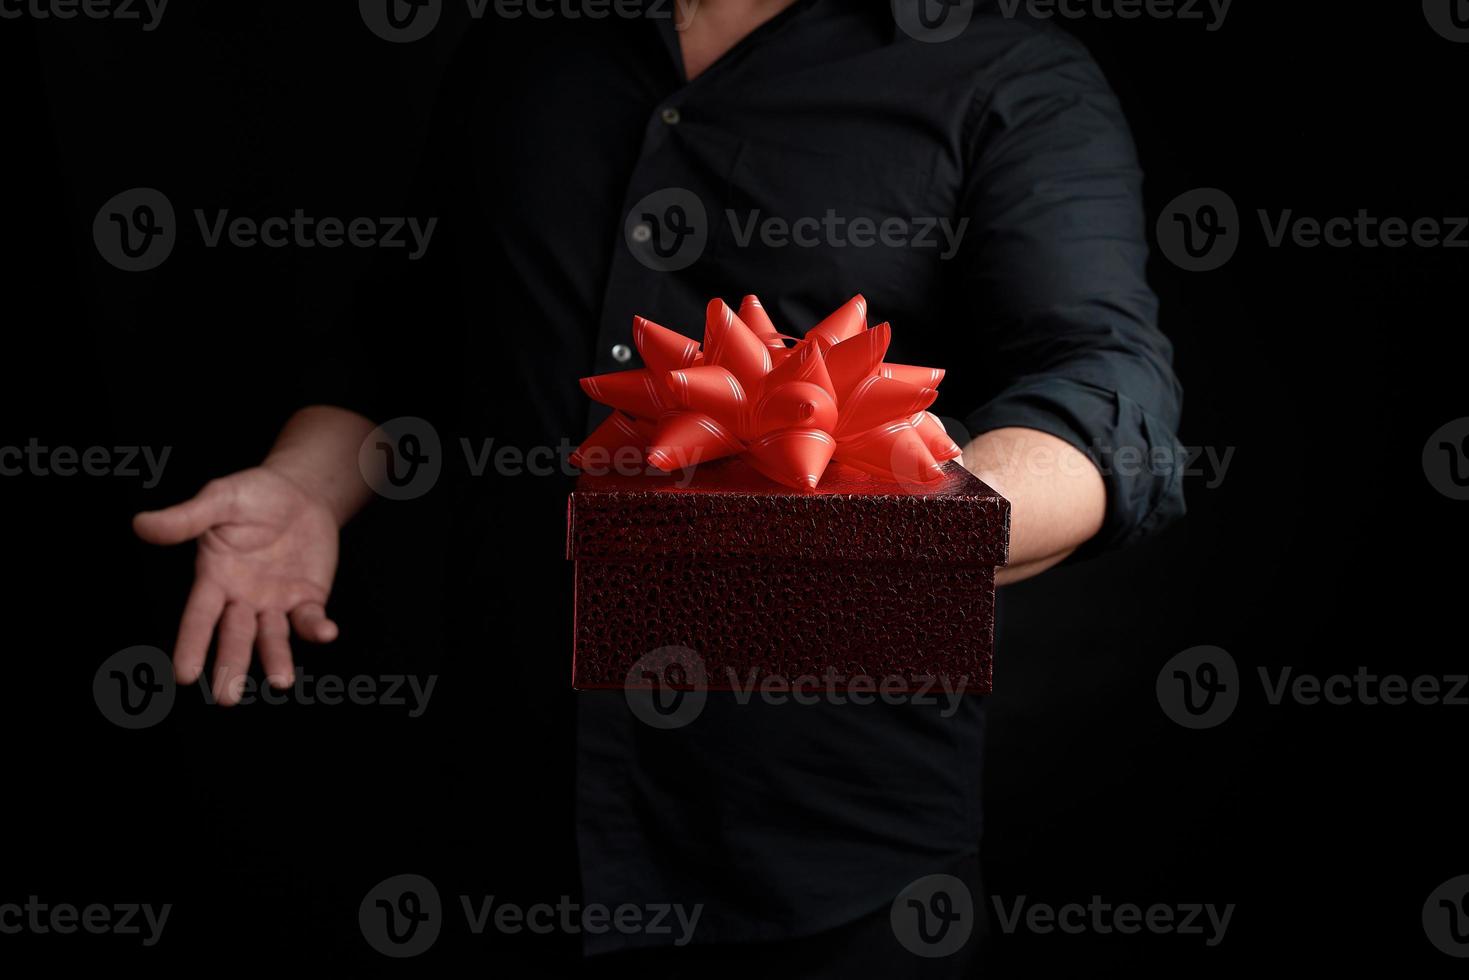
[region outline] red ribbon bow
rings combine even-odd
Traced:
[[[704,345],[642,317],[634,317],[633,338],[646,367],[585,378],[579,383],[590,397],[617,410],[581,444],[571,459],[580,467],[593,447],[610,455],[628,447],[637,448],[652,467],[670,471],[738,454],[767,477],[798,490],[814,491],[831,459],[886,479],[926,483],[942,478],[942,464],[962,455],[937,418],[929,412],[944,370],[883,362],[892,334],[888,323],[867,327],[865,298],[856,295],[788,348],[756,297],[746,295],[737,314],[721,299],[712,300],[707,309]]]

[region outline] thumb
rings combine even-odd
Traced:
[[[133,529],[142,540],[155,545],[173,545],[194,539],[212,526],[225,521],[232,506],[233,492],[224,481],[215,480],[209,483],[194,497],[177,505],[159,510],[139,512],[133,519]]]

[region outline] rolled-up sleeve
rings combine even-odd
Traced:
[[[1177,438],[1183,392],[1172,368],[1172,346],[1157,326],[1158,300],[1145,279],[1148,251],[1140,169],[1127,123],[1101,71],[1079,43],[1046,31],[1017,46],[981,86],[966,127],[967,176],[959,213],[970,218],[970,232],[960,255],[962,286],[976,301],[990,397],[964,419],[973,435],[1003,427],[1027,427],[1057,436],[1089,456],[1102,472],[1107,492],[1106,522],[1085,553],[1124,545],[1158,529],[1183,513],[1182,450]]]

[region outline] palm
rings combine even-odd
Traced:
[[[196,578],[217,583],[229,601],[243,602],[257,610],[288,612],[304,602],[324,603],[329,592],[337,560],[337,529],[331,515],[283,478],[262,470],[252,470],[239,474],[238,511],[231,522],[213,526],[199,538]]]
[[[198,539],[195,582],[181,619],[173,662],[179,682],[189,684],[202,675],[210,641],[218,635],[213,690],[221,704],[234,704],[242,698],[253,649],[257,650],[269,680],[276,687],[289,687],[295,675],[289,640],[292,627],[299,637],[315,642],[334,640],[338,629],[324,612],[338,557],[338,525],[326,504],[277,472],[259,466],[210,483],[197,496],[174,507],[138,515],[134,527],[142,538],[156,544],[175,544]]]

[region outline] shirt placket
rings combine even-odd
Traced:
[[[654,108],[645,125],[640,152],[624,193],[620,213],[623,219],[618,228],[601,305],[594,365],[597,373],[628,370],[643,366],[632,339],[632,315],[657,308],[671,272],[658,269],[659,230],[632,210],[651,195],[662,195],[680,188],[691,190],[680,178],[680,158],[675,144],[678,129],[683,121],[686,91],[680,90]],[[595,427],[609,414],[607,407],[593,401],[589,409],[589,425]]]

